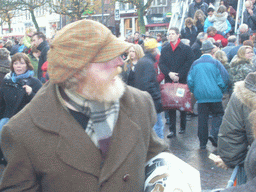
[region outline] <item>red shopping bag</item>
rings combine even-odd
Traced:
[[[163,110],[174,109],[182,111],[193,112],[191,102],[191,92],[190,92],[187,84],[175,83],[168,83],[160,85],[161,91],[161,95]]]

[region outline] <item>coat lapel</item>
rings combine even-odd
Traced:
[[[102,169],[99,181],[99,185],[100,184],[109,178],[121,165],[126,159],[127,157],[134,148],[140,135],[141,129],[133,120],[131,116],[132,110],[130,107],[134,105],[133,102],[133,98],[129,97],[127,99],[127,94],[125,97],[121,99],[120,106],[120,111],[118,120],[116,125],[114,129],[114,132],[112,138],[112,142],[107,156]],[[126,103],[123,102],[125,101]]]
[[[59,135],[58,140],[58,145],[56,149],[56,156],[62,161],[66,164],[77,169],[81,171],[86,172],[99,177],[100,173],[100,164],[102,160],[100,152],[98,148],[94,144],[84,130],[80,125],[68,112],[61,104],[59,100],[57,99],[56,94],[55,86],[50,84],[46,87],[43,87],[38,94],[31,103],[31,115],[36,126],[46,131],[54,133]]]

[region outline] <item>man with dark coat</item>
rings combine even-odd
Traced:
[[[196,60],[201,57],[202,53],[200,49],[202,45],[202,42],[206,40],[207,40],[208,34],[204,32],[200,32],[197,36],[197,40],[195,42],[191,47],[193,51],[195,56],[194,59],[195,60]]]
[[[1,148],[7,163],[0,182],[0,191],[28,191],[32,192],[39,191],[54,191],[69,192],[73,191],[94,192],[115,192],[119,191],[126,192],[138,192],[144,190],[145,176],[145,163],[160,153],[167,150],[167,146],[163,140],[159,139],[153,129],[156,122],[156,114],[154,104],[150,94],[125,85],[119,76],[123,62],[120,56],[130,48],[131,44],[116,38],[108,28],[98,22],[87,19],[74,22],[61,29],[55,37],[48,54],[48,71],[50,79],[27,106],[4,126],[1,135]]]
[[[143,44],[143,40],[141,39],[140,38],[140,34],[137,30],[134,34],[134,38],[133,43],[136,44],[142,45]]]
[[[229,51],[235,47],[236,45],[236,36],[234,35],[232,35],[228,37],[228,42],[227,46],[221,49],[223,51],[227,54],[225,55],[228,55]]]
[[[190,68],[194,60],[194,54],[191,48],[181,42],[179,36],[180,36],[179,29],[175,27],[171,27],[169,30],[169,37],[170,43],[165,44],[162,49],[159,64],[160,69],[165,76],[165,81],[166,83],[171,82],[177,82],[185,84],[187,83],[187,75]],[[169,128],[170,132],[167,137],[167,138],[171,138],[175,136],[176,136],[176,110],[168,110],[169,115],[170,119],[170,126]],[[179,133],[181,134],[185,133],[186,123],[186,112],[182,111],[179,113],[181,114],[180,123],[180,129]]]
[[[232,62],[231,61],[237,53],[240,47],[243,46],[243,42],[247,40],[249,40],[250,36],[249,33],[242,33],[244,34],[240,34],[239,37],[239,45],[235,46],[231,49],[229,51],[227,55],[228,59],[228,62]]]
[[[246,25],[247,23],[248,27],[253,31],[251,32],[256,32],[256,14],[253,10],[253,5],[251,1],[246,1],[245,4],[245,8],[246,8],[243,14],[244,16],[243,20]]]
[[[154,39],[149,39],[144,42],[144,44],[145,56],[140,59],[139,60],[135,66],[135,80],[134,87],[135,87],[143,91],[147,91],[151,96],[153,99],[155,106],[155,107],[157,114],[157,122],[155,126],[154,125],[154,129],[158,136],[163,139],[164,135],[163,134],[163,130],[164,126],[162,120],[161,112],[162,112],[161,96],[159,84],[157,81],[157,74],[154,67],[154,63],[156,62],[155,58],[157,54],[156,50],[158,45],[157,41]]]
[[[194,0],[194,2],[193,2],[189,5],[188,16],[189,17],[194,18],[195,12],[199,9],[201,9],[207,17],[207,11],[208,7],[207,3],[206,3],[202,0]]]
[[[33,34],[32,39],[32,45],[34,45],[41,53],[39,57],[38,66],[38,79],[42,82],[44,83],[45,82],[45,78],[43,78],[42,74],[42,70],[41,68],[43,64],[47,61],[47,53],[49,50],[49,45],[47,41],[46,40],[46,36],[41,32],[37,32]]]

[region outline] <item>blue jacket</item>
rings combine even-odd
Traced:
[[[208,27],[213,26],[213,23],[208,20],[208,17],[207,17],[204,23],[204,32],[207,32]],[[230,28],[232,28],[230,23],[227,19],[226,23],[227,21],[228,29],[223,33],[226,34],[232,29]]]
[[[229,83],[229,79],[227,70],[224,67],[218,60],[214,59],[211,55],[205,54],[198,59],[199,60],[194,61],[190,69],[187,80],[188,85],[190,90],[194,95],[198,103],[204,103],[221,102],[223,94],[226,90]]]

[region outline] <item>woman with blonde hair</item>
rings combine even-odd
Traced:
[[[204,30],[204,22],[206,17],[202,10],[200,9],[196,11],[194,17],[194,24],[197,28],[197,33],[203,32]]]
[[[197,29],[193,22],[193,19],[190,17],[189,17],[185,19],[185,28],[181,30],[181,39],[189,39],[190,41],[190,45],[191,47],[196,40],[197,34],[198,34]]]
[[[144,56],[144,52],[141,46],[137,44],[133,44],[128,51],[128,55],[123,66],[123,71],[121,75],[124,82],[129,85],[134,85],[134,66],[137,64],[138,60]]]
[[[217,50],[214,55],[214,58],[220,61],[226,69],[229,69],[229,65],[227,56],[225,52],[221,50]]]
[[[237,54],[237,55],[231,62],[229,72],[230,78],[233,85],[234,85],[235,82],[239,81],[244,80],[247,75],[251,72],[253,72],[255,71],[255,67],[253,66],[252,61],[254,56],[254,52],[252,47],[250,46],[241,46],[238,51]]]

